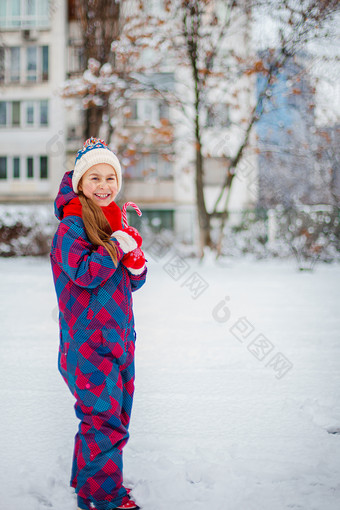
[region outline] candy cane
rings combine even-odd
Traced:
[[[126,202],[128,203],[125,203],[122,209],[122,213],[124,228],[127,228],[128,226],[127,216],[126,209],[128,206],[132,206],[140,217],[142,215],[141,211],[135,203],[131,202]]]

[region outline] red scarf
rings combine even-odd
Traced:
[[[101,208],[112,229],[112,233],[123,228],[122,223],[122,214],[120,209],[118,205],[113,201],[107,206],[102,206]],[[82,206],[79,197],[75,197],[64,207],[63,212],[63,217],[70,216],[77,216],[82,217]]]

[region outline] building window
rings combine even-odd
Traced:
[[[11,83],[35,83],[48,81],[49,77],[49,50],[48,46],[36,46],[23,47],[18,47],[0,48],[0,82]]]
[[[0,179],[7,179],[7,158],[5,157],[0,157]]]
[[[41,156],[40,159],[40,179],[47,179],[48,177],[48,160],[47,156]]]
[[[42,72],[41,77],[42,81],[48,81],[49,60],[48,51],[48,46],[43,46],[41,47],[42,57]]]
[[[14,101],[10,104],[12,104],[12,126],[15,127],[20,126],[20,117],[21,119],[20,110],[20,102],[18,101]]]
[[[48,127],[48,100],[41,100],[39,101],[14,101],[10,102],[0,101],[0,127]]]
[[[20,4],[21,4],[20,0],[0,0],[0,27],[13,28],[20,27]]]
[[[37,80],[37,48],[36,46],[32,46],[27,48],[27,56],[26,63],[27,61],[26,76],[26,80],[36,82]]]
[[[138,119],[137,108],[137,100],[131,100],[129,105],[130,109],[130,114],[129,118],[132,120],[136,120]]]
[[[0,47],[0,83],[5,81],[5,49],[2,47]]]
[[[48,46],[30,46],[26,48],[26,69],[25,82],[41,82],[48,81]]]
[[[10,181],[20,181],[22,182],[35,180],[38,181],[45,181],[49,178],[48,163],[48,156],[42,155],[37,156],[32,156],[24,157],[14,156],[10,157],[4,156],[0,156],[0,179]],[[21,169],[25,169],[23,173]]]
[[[35,0],[26,0],[26,12],[27,16],[32,17],[36,15],[37,1]]]
[[[7,103],[4,101],[0,101],[0,125],[1,127],[5,127],[7,124]]]
[[[135,164],[127,168],[126,173],[129,178],[136,179],[142,179],[156,177],[164,179],[170,179],[173,175],[173,171],[172,164],[167,158],[158,153],[151,153],[142,155],[137,160]]]
[[[160,121],[160,119],[169,119],[169,108],[168,104],[163,101],[159,101],[158,99],[148,98],[130,99],[129,105],[130,111],[128,116],[128,120],[137,121],[156,123]]]
[[[9,81],[12,83],[20,82],[20,47],[11,47],[10,49],[9,47],[10,55],[10,72]]]
[[[0,28],[5,28],[9,29],[14,28],[49,28],[49,0],[0,0]]]
[[[26,105],[26,125],[31,126],[35,125],[34,124],[34,103],[32,102],[27,102]]]
[[[34,177],[33,157],[28,157],[27,160],[27,178],[30,179]]]
[[[15,179],[19,179],[20,177],[20,158],[18,157],[14,157],[13,160],[13,178]]]
[[[158,106],[159,110],[159,119],[169,119],[169,108],[168,104],[164,102],[160,102]]]
[[[174,229],[174,210],[143,210],[143,216],[146,221],[153,231],[159,232],[163,229],[172,230]],[[133,225],[133,219],[130,224]]]
[[[46,100],[42,100],[44,101],[40,101],[40,117],[39,122],[40,126],[48,126],[48,101]]]
[[[67,65],[68,76],[70,77],[75,74],[81,73],[87,65],[85,54],[84,46],[83,46],[82,42],[76,39],[70,39],[68,48],[67,57],[68,62]]]
[[[0,101],[0,127],[16,126],[20,126],[20,102],[16,101],[10,102]]]

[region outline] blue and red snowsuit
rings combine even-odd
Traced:
[[[50,255],[59,308],[60,341],[59,358],[59,370],[76,399],[75,412],[80,421],[79,430],[76,436],[71,482],[78,496],[78,505],[82,508],[89,508],[94,505],[98,510],[107,510],[127,502],[127,493],[122,484],[122,450],[128,439],[128,432],[134,389],[134,363],[135,335],[131,293],[144,285],[147,270],[137,276],[130,273],[120,261],[124,255],[117,242],[119,263],[116,268],[106,249],[102,247],[95,249],[87,237],[81,216],[63,216],[63,208],[76,196],[72,188],[72,171],[64,175],[55,203],[55,213],[60,223],[53,240]]]

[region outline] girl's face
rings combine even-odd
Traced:
[[[78,186],[78,188],[85,196],[101,206],[108,206],[115,198],[118,191],[118,185],[116,173],[112,166],[106,163],[100,163],[93,166],[85,172]]]

